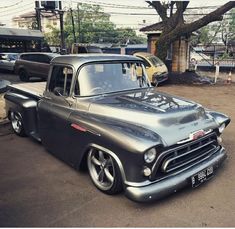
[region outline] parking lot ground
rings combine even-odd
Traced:
[[[22,138],[13,134],[9,124],[0,124],[0,226],[24,226],[39,227],[44,226],[95,227],[172,227],[235,227],[235,165],[235,140],[235,125],[233,121],[235,117],[235,85],[221,86],[170,86],[166,85],[155,89],[180,96],[196,101],[209,108],[228,114],[233,120],[223,134],[223,143],[228,153],[228,158],[213,179],[195,189],[188,188],[159,201],[148,204],[135,203],[129,200],[122,194],[115,196],[109,196],[102,193],[94,187],[87,173],[74,170],[47,152],[42,145],[29,138]]]

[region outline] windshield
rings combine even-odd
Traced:
[[[154,56],[148,56],[147,58],[152,64],[152,65],[157,67],[158,66],[164,65],[164,64],[158,57]]]
[[[17,55],[19,54],[9,54],[9,59],[13,60],[17,60],[19,56]]]
[[[81,96],[87,96],[96,95],[113,92],[135,89],[142,87],[145,88],[149,86],[148,80],[146,76],[144,65],[139,62],[137,63],[129,62],[117,63],[100,63],[94,64],[94,63],[86,65],[80,70],[78,79],[79,83],[80,93]]]

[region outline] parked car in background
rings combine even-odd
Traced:
[[[207,55],[203,53],[199,53],[192,51],[190,54],[190,61],[193,62],[203,61],[210,60],[210,56]]]
[[[71,54],[77,54],[92,53],[103,53],[101,49],[97,46],[88,44],[80,43],[73,43],[72,46],[71,50]]]
[[[0,69],[8,70],[10,71],[14,71],[15,62],[18,58],[19,54],[17,53],[0,53]]]
[[[54,57],[59,55],[60,54],[52,53],[32,52],[34,53],[22,53],[19,57],[19,58],[15,63],[15,73],[19,75],[20,80],[25,82],[29,81],[31,77],[38,77],[42,79],[47,79],[48,74],[50,66],[50,62]]]
[[[162,60],[161,60],[157,57],[149,53],[145,52],[137,52],[133,54],[134,56],[138,57],[144,61],[144,63],[147,73],[149,79],[152,85],[155,86],[159,83],[160,83],[167,80],[168,78],[168,70],[166,66],[163,62]]]

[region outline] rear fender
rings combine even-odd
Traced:
[[[15,112],[20,113],[26,134],[29,135],[32,133],[37,132],[38,127],[37,124],[37,100],[31,98],[27,96],[12,92],[9,92],[4,95],[4,97],[6,101],[6,110],[9,120],[10,118],[10,112]]]

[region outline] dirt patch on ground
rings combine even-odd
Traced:
[[[215,73],[213,72],[198,72],[200,71],[195,72],[191,71],[192,72],[176,73],[169,73],[169,79],[167,83],[169,84],[173,84],[194,85],[200,85],[207,84],[211,85],[215,84]],[[231,72],[230,76],[229,75],[229,73],[220,73],[220,74],[216,81],[216,85],[221,85],[234,84],[235,80],[234,78],[235,76]],[[230,77],[230,82],[228,81],[229,76]]]

